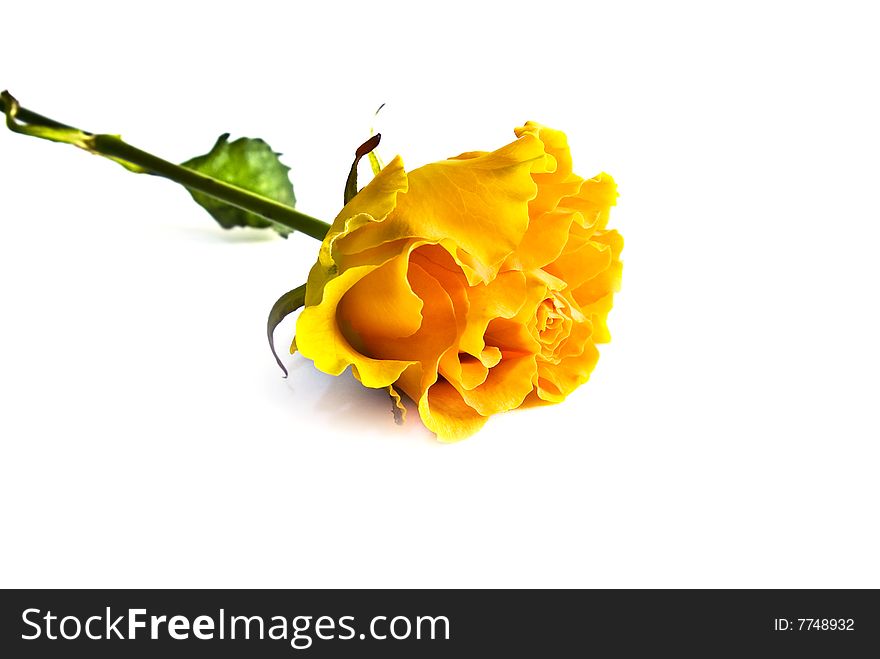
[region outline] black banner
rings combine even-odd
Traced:
[[[599,656],[710,656],[738,651],[751,655],[858,657],[880,649],[880,599],[874,590],[246,590],[8,590],[0,593],[0,657],[151,657],[236,656],[259,657],[433,657],[510,656],[514,657]]]

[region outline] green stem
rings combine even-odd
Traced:
[[[89,151],[115,160],[130,170],[150,173],[173,181],[193,190],[204,193],[224,202],[260,216],[272,222],[305,234],[322,241],[331,225],[271,199],[170,162],[126,143],[119,136],[106,134],[94,134],[76,129],[18,106],[17,102],[6,91],[0,97],[0,111],[6,113],[8,127],[13,131],[47,139],[73,144]],[[26,124],[17,123],[16,119]]]
[[[41,125],[47,127],[52,128],[72,130],[79,130],[72,127],[26,109],[19,106],[16,113],[15,117],[19,120],[27,124]],[[6,113],[7,110],[6,95],[0,98],[0,112]]]
[[[274,222],[301,232],[318,240],[323,240],[330,227],[327,223],[296,210],[284,204],[167,161],[128,144],[115,135],[94,135],[91,141],[92,149],[98,153],[125,161],[141,167],[151,173],[171,180]]]

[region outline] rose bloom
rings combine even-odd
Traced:
[[[565,134],[531,122],[515,130],[517,140],[493,152],[472,152],[406,172],[399,155],[343,208],[323,241],[317,262],[309,274],[304,308],[297,322],[293,350],[298,350],[324,372],[338,376],[350,365],[354,376],[366,387],[387,388],[399,405],[398,389],[416,402],[423,423],[443,441],[459,440],[477,432],[491,415],[524,406],[559,402],[588,379],[598,359],[596,344],[610,341],[605,321],[620,282],[622,237],[605,226],[617,196],[615,181],[605,173],[586,180],[574,174]]]

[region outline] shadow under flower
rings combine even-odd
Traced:
[[[246,227],[238,227],[231,229],[222,229],[215,226],[206,225],[205,227],[180,226],[174,228],[177,233],[187,239],[199,242],[244,243],[259,243],[275,241],[279,239],[277,234],[271,230]]]
[[[286,381],[289,388],[296,396],[298,407],[309,410],[309,414],[320,424],[325,424],[366,435],[401,438],[410,441],[422,441],[436,444],[434,436],[422,424],[415,404],[404,397],[407,413],[406,421],[401,426],[394,422],[391,396],[384,390],[366,388],[353,377],[349,369],[339,376],[331,376],[317,370],[310,361],[298,355],[294,355],[289,360],[285,360],[289,375]]]

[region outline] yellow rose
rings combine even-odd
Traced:
[[[397,400],[395,386],[417,403],[422,422],[443,441],[453,441],[474,434],[492,414],[528,405],[559,402],[588,378],[599,357],[595,344],[609,341],[605,320],[620,282],[622,237],[605,226],[617,196],[615,181],[605,173],[586,180],[574,174],[564,133],[530,122],[516,130],[517,140],[493,152],[471,152],[406,173],[399,155],[343,208],[320,247],[319,257],[308,278],[305,306],[297,322],[293,350],[298,350],[324,372],[338,376],[348,367],[366,387],[387,388]]]

